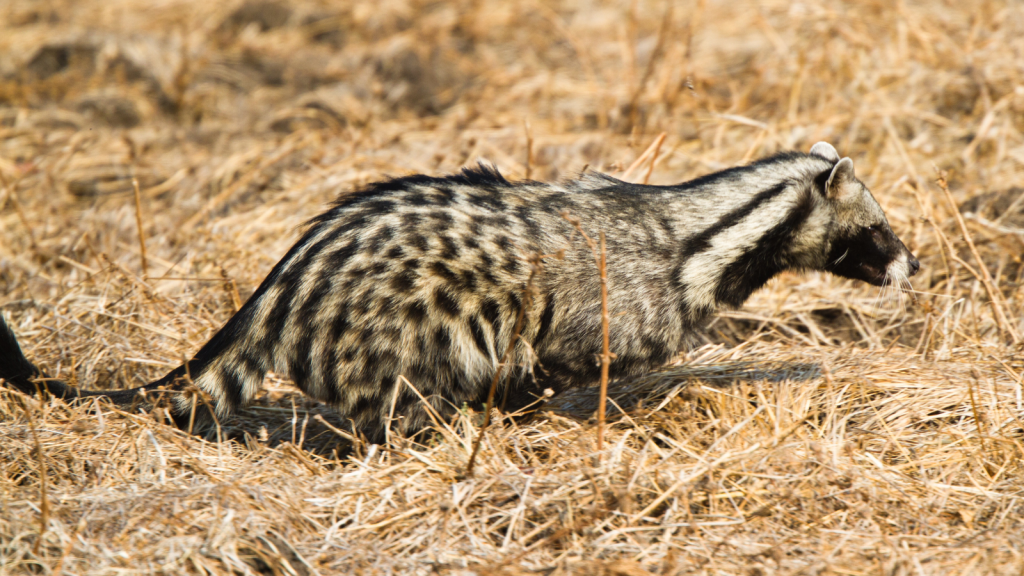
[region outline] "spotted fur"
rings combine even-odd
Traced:
[[[569,183],[508,182],[496,170],[484,166],[446,177],[413,176],[383,181],[342,196],[330,209],[311,221],[304,235],[279,262],[239,312],[185,365],[143,388],[181,389],[185,373],[211,397],[219,415],[229,414],[252,400],[268,371],[289,376],[308,396],[332,405],[371,441],[381,441],[393,406],[396,429],[411,434],[429,423],[423,399],[443,417],[464,404],[480,406],[511,337],[530,271],[529,255],[565,253],[563,259],[545,259],[508,372],[498,395],[512,411],[535,403],[544,388],[560,390],[597,381],[602,338],[598,273],[591,252],[565,215],[574,216],[587,234],[606,232],[613,378],[635,375],[666,362],[719,307],[737,307],[783,269],[823,270],[876,284],[913,275],[920,265],[890,228],[878,203],[854,175],[852,162],[821,142],[809,154],[785,153],[673,186],[642,186],[591,173]],[[0,325],[0,376],[26,393],[44,387],[60,397],[98,394],[32,378],[41,374],[23,355],[6,324]],[[176,404],[176,418],[183,423],[193,408],[183,393]],[[137,390],[101,394],[129,403]]]

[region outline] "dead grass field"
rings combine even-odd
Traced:
[[[58,377],[92,388],[138,386],[176,365],[212,335],[297,238],[301,225],[338,194],[387,175],[447,173],[483,159],[511,178],[565,179],[587,166],[634,181],[675,182],[825,139],[849,156],[924,269],[913,281],[917,297],[879,298],[879,290],[819,274],[786,274],[710,327],[701,344],[669,367],[633,382],[612,383],[615,409],[603,452],[596,452],[592,389],[555,397],[549,413],[526,424],[502,421],[488,432],[474,477],[462,476],[478,418],[467,413],[417,449],[400,439],[340,456],[331,412],[298,396],[286,382],[271,378],[260,403],[221,426],[222,442],[190,437],[143,412],[127,413],[99,403],[73,407],[0,390],[0,574],[656,574],[1024,574],[1024,264],[1024,118],[1024,5],[1010,1],[860,1],[398,0],[260,2],[177,0],[16,0],[0,4],[0,306],[32,359]],[[138,180],[146,267],[141,257],[132,177]],[[935,181],[943,169],[959,212]],[[657,156],[643,154],[664,133]]]

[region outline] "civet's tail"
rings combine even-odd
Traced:
[[[273,370],[295,377],[295,371],[289,365],[290,355],[280,352],[279,340],[282,321],[288,319],[282,315],[290,309],[286,306],[271,306],[275,312],[257,322],[258,311],[269,295],[273,304],[286,289],[276,286],[284,271],[307,246],[308,234],[276,266],[252,296],[190,360],[160,378],[141,387],[127,390],[96,391],[82,390],[48,377],[25,357],[13,332],[0,315],[0,380],[26,394],[43,394],[70,400],[88,397],[105,397],[120,406],[131,406],[141,401],[155,402],[162,398],[169,401],[170,415],[180,428],[191,431],[206,430],[214,423],[214,415],[224,418],[251,401],[258,391],[268,371]]]
[[[0,379],[7,385],[29,395],[47,395],[69,400],[90,397],[105,397],[118,406],[130,406],[141,401],[152,402],[165,392],[173,393],[170,414],[179,427],[198,429],[211,421],[210,412],[198,396],[191,394],[192,402],[188,395],[178,393],[188,385],[188,370],[184,366],[177,368],[158,380],[137,388],[125,390],[97,391],[81,390],[56,379],[50,378],[25,357],[14,333],[0,314]]]
[[[69,389],[65,384],[55,381],[44,381],[36,382],[32,380],[43,377],[39,369],[25,357],[15,336],[6,323],[2,315],[0,315],[0,377],[9,385],[27,394],[33,394],[37,392],[37,386],[55,396],[63,398],[68,396]]]

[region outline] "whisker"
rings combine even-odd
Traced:
[[[879,309],[888,309],[897,311],[901,314],[906,313],[906,300],[903,295],[906,293],[911,298],[917,300],[909,291],[913,289],[909,281],[909,276],[901,270],[893,269],[887,269],[886,274],[880,287],[879,292],[876,298],[875,307]]]
[[[917,298],[908,277],[904,277],[901,282],[900,291],[905,294],[907,294],[909,298],[916,303],[917,302]]]
[[[887,273],[879,287],[874,303],[874,307],[879,310],[883,310],[889,307],[885,305],[889,300],[889,289],[891,285],[891,275]]]
[[[907,287],[903,290],[905,293],[917,295],[924,295],[945,298],[956,298],[956,296],[938,293],[923,291],[912,289],[912,287]],[[908,286],[909,286],[909,279],[908,281]]]

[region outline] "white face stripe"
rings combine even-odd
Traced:
[[[692,256],[685,262],[681,271],[680,279],[687,288],[686,295],[690,308],[696,310],[714,307],[716,303],[715,294],[722,272],[737,259],[756,244],[764,235],[765,231],[784,219],[792,209],[800,193],[797,187],[793,187],[758,207],[749,214],[711,238],[708,249]]]

